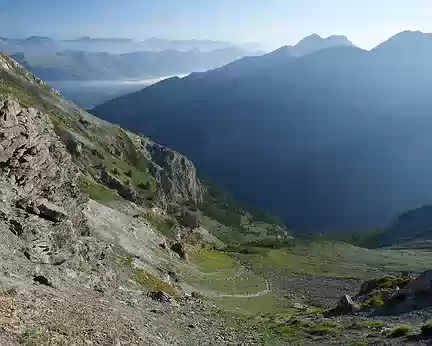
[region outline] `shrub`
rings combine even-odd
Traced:
[[[389,290],[397,288],[395,287],[403,288],[409,283],[411,279],[406,277],[398,276],[399,277],[391,276],[384,276],[378,278],[372,279],[363,283],[361,289],[359,293],[361,295],[368,294],[374,291],[381,290]]]
[[[338,324],[336,323],[330,322],[326,322],[324,323],[316,324],[308,328],[310,328],[307,333],[315,335],[320,335],[333,334],[337,332]]]
[[[402,326],[398,326],[393,329],[390,336],[393,337],[401,337],[407,335],[411,332],[413,328],[411,326],[407,325],[400,325]]]
[[[381,328],[385,326],[385,324],[383,322],[379,321],[365,321],[358,324],[358,325],[362,327],[369,328]]]
[[[369,297],[366,301],[364,301],[362,305],[365,307],[372,308],[376,308],[383,307],[385,304],[383,297],[379,294]]]
[[[150,188],[150,184],[148,181],[144,183],[142,181],[141,183],[137,185],[137,187],[144,190],[148,190]]]
[[[421,326],[421,329],[422,335],[427,336],[432,336],[432,322],[427,322]]]

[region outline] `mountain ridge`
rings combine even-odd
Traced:
[[[425,188],[425,178],[432,169],[425,159],[429,144],[427,130],[431,125],[425,112],[431,105],[428,91],[432,86],[430,55],[405,62],[384,54],[381,49],[365,51],[355,47],[331,47],[296,59],[287,53],[287,48],[259,57],[244,58],[221,68],[152,86],[128,97],[122,97],[95,108],[92,112],[101,117],[130,128],[142,128],[159,141],[185,153],[193,159],[201,170],[235,193],[242,200],[268,208],[282,216],[295,230],[322,230],[361,229],[384,226],[400,211],[423,204],[432,197],[432,192]],[[111,108],[121,109],[120,113],[110,113]],[[386,176],[391,177],[392,185],[388,183]],[[408,181],[413,187],[407,192]],[[390,127],[389,119],[395,119]]]

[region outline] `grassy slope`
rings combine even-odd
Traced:
[[[204,292],[210,293],[208,295],[229,294],[235,295],[244,294],[252,294],[266,290],[266,284],[264,279],[247,270],[237,261],[228,255],[224,253],[212,250],[201,250],[193,249],[189,255],[191,262],[195,264],[198,270],[185,279],[189,284]]]
[[[345,243],[333,242],[314,242],[312,243],[302,243],[278,250],[260,250],[260,254],[241,255],[242,260],[251,262],[255,272],[263,274],[272,273],[280,276],[295,275],[307,275],[327,277],[367,278],[372,276],[403,271],[409,271],[420,272],[426,270],[432,263],[432,252],[425,250],[416,250],[366,249],[353,246]]]

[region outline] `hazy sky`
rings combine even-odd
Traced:
[[[432,33],[432,0],[72,0],[0,0],[0,36],[19,37],[34,35],[49,36],[57,38],[73,38],[79,36],[105,37],[110,36],[143,39],[155,36],[172,39],[203,39],[226,40],[237,42],[254,41],[273,47],[296,43],[300,38],[315,32],[323,36],[334,34],[344,34],[356,44],[365,48],[370,48],[399,31],[416,29]]]

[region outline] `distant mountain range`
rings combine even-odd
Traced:
[[[122,54],[117,54],[76,51],[33,53],[19,53],[11,54],[12,57],[30,71],[45,80],[51,81],[66,80],[114,80],[143,79],[190,73],[194,71],[203,71],[213,68],[219,67],[249,54],[248,52],[240,48],[228,47],[208,52],[192,51],[184,52],[172,50],[166,50],[159,52],[144,51]]]
[[[432,162],[430,158],[432,145],[432,35],[419,32],[402,32],[370,51],[361,50],[342,37],[323,39],[314,35],[302,41],[295,47],[284,47],[264,56],[243,58],[220,68],[203,73],[194,73],[184,78],[172,78],[140,91],[109,102],[94,109],[94,114],[138,132],[144,132],[152,138],[186,154],[196,162],[199,170],[231,190],[246,203],[262,207],[282,215],[292,229],[301,231],[356,230],[384,225],[401,211],[427,203],[432,199]]]
[[[114,38],[94,39],[86,37],[74,40],[64,41],[55,41],[49,38],[32,36],[26,39],[15,40],[0,38],[0,46],[27,69],[45,80],[53,81],[90,80],[110,80],[143,79],[205,71],[222,66],[243,57],[253,55],[261,55],[260,51],[252,51],[242,47],[233,46],[228,42],[190,40],[178,41],[171,41],[154,38],[141,42],[125,39]],[[301,40],[297,45],[282,47],[291,56],[298,57],[312,53],[318,50],[336,46],[352,46],[351,42],[344,36],[331,36],[325,39],[315,34]],[[112,51],[133,51],[114,55]]]
[[[48,37],[32,36],[31,37],[20,39],[15,39],[0,37],[0,50],[9,54],[16,53],[53,53],[71,50],[75,50],[89,52],[104,52],[112,54],[123,54],[138,51],[149,51],[158,52],[166,50],[174,50],[182,52],[197,50],[204,52],[209,52],[217,50],[229,48],[234,46],[249,51],[257,51],[261,48],[255,43],[235,44],[228,42],[205,40],[168,40],[157,38],[152,38],[142,41],[137,41],[126,38],[98,38],[82,37],[77,39],[67,40],[55,40]]]

